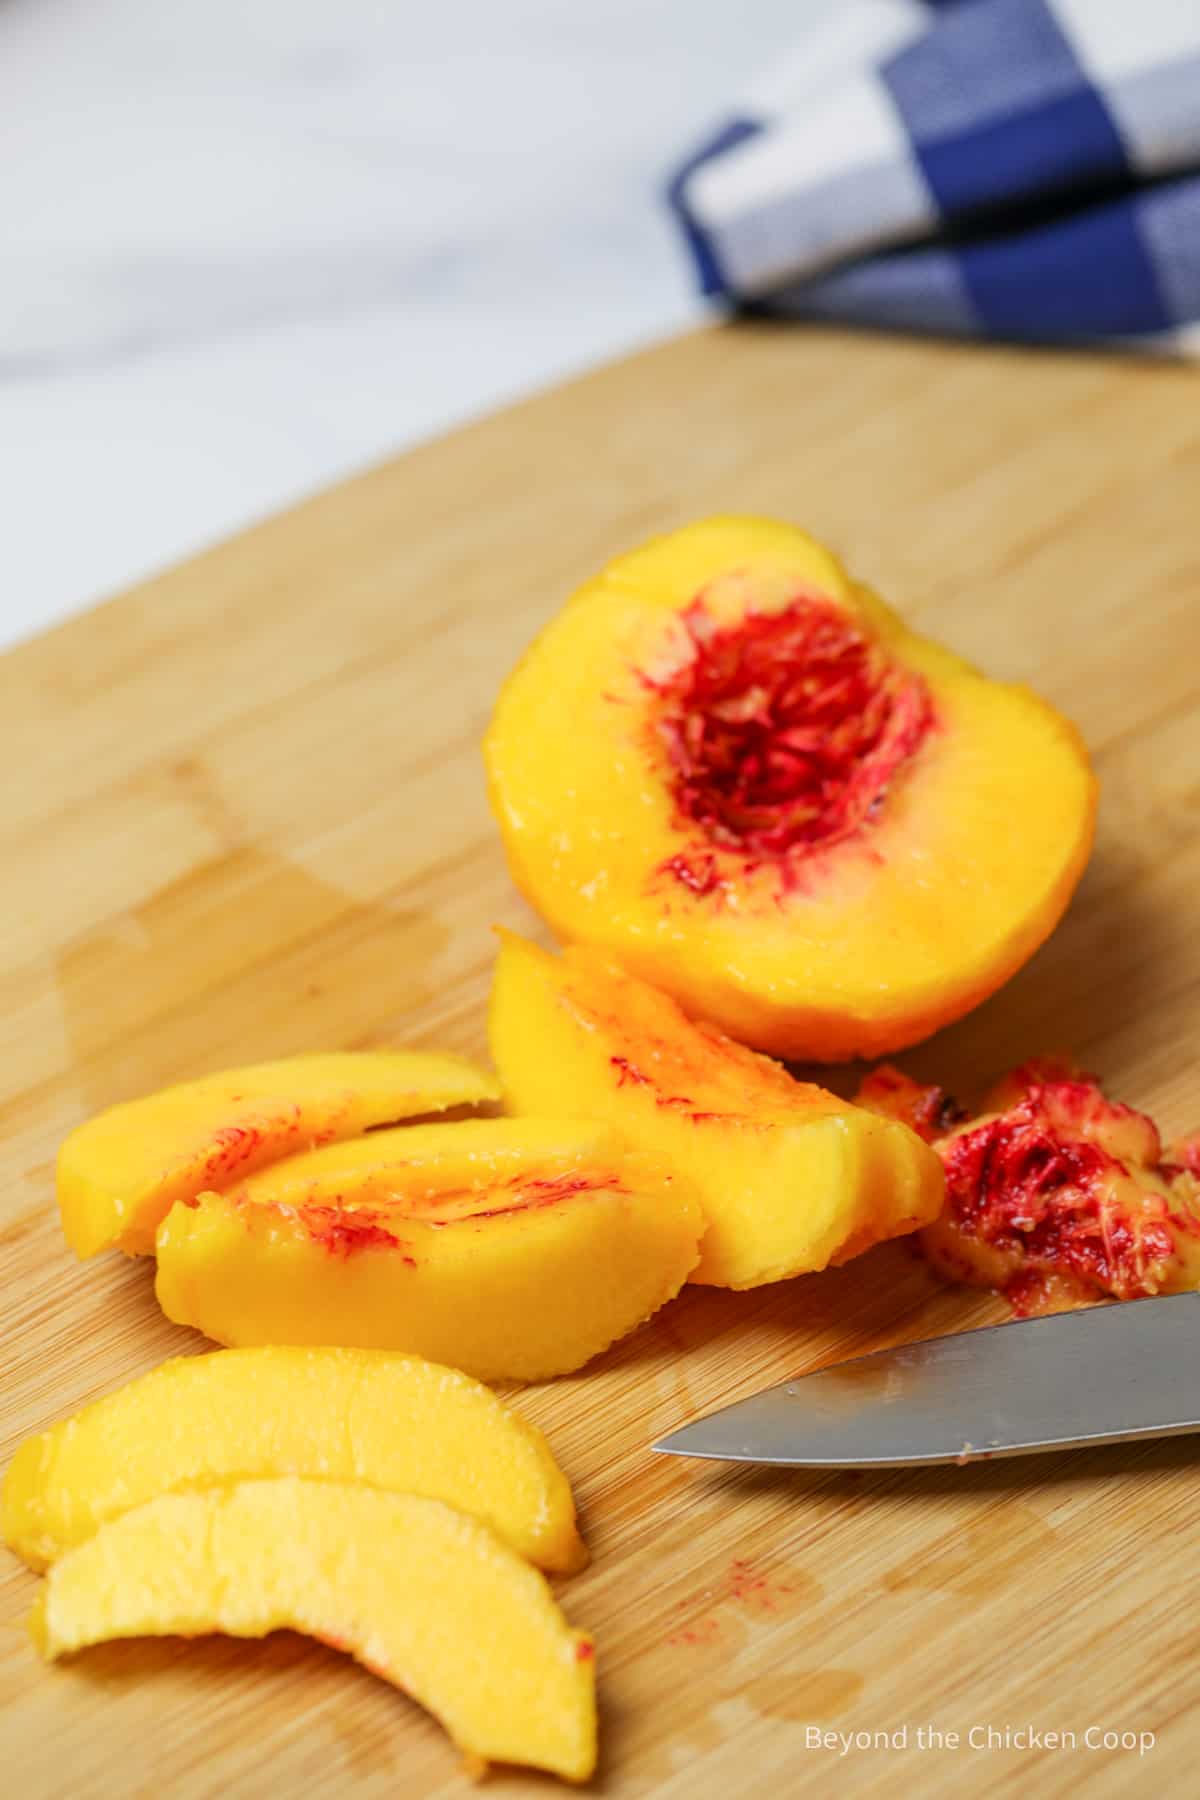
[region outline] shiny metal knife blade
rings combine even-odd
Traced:
[[[733,1404],[674,1432],[653,1446],[656,1451],[703,1458],[803,1467],[891,1467],[971,1460],[1200,1431],[1200,1294],[1190,1293],[986,1327],[879,1352],[821,1369]]]

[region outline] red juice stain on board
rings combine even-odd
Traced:
[[[747,1559],[736,1558],[731,1561],[726,1577],[726,1591],[730,1599],[752,1611],[765,1612],[780,1612],[792,1597],[799,1595],[807,1596],[812,1588],[807,1579],[785,1578],[773,1573],[760,1570]]]
[[[706,1616],[681,1627],[667,1637],[666,1642],[673,1646],[713,1646],[724,1643],[725,1639],[720,1620],[714,1616]]]
[[[746,1558],[733,1558],[718,1583],[694,1599],[680,1600],[675,1609],[682,1612],[706,1603],[715,1610],[687,1620],[667,1637],[667,1644],[697,1648],[720,1648],[726,1652],[745,1641],[748,1629],[740,1614],[783,1615],[822,1599],[824,1590],[816,1580],[800,1570],[765,1570]]]

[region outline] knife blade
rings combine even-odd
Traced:
[[[881,1351],[818,1370],[744,1399],[675,1431],[652,1446],[658,1452],[711,1459],[813,1468],[892,1467],[973,1460],[1200,1431],[1200,1292],[1003,1323]]]

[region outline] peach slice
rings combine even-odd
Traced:
[[[594,950],[573,946],[560,958],[503,931],[491,1001],[489,1038],[510,1111],[548,1114],[573,1108],[617,1125],[630,1141],[660,1154],[686,1178],[699,1196],[707,1224],[691,1281],[742,1289],[824,1267],[933,1220],[943,1204],[943,1178],[938,1159],[912,1131],[844,1102],[818,1086],[796,1081],[781,1066],[735,1043],[707,1024],[688,1019],[675,1002]]]
[[[114,1638],[212,1633],[257,1638],[283,1627],[301,1631],[343,1650],[410,1695],[437,1717],[461,1751],[474,1758],[532,1765],[578,1781],[592,1773],[595,1757],[594,1653],[591,1638],[568,1627],[542,1576],[483,1525],[438,1501],[349,1484],[287,1477],[153,1499],[110,1522],[52,1566],[30,1622],[40,1652],[50,1660]]]
[[[115,1246],[130,1254],[151,1254],[157,1226],[173,1203],[207,1190],[220,1190],[278,1159],[313,1146],[352,1137],[376,1125],[496,1099],[497,1089],[491,1076],[461,1056],[417,1051],[311,1054],[231,1070],[175,1086],[107,1110],[73,1131],[61,1146],[57,1168],[58,1200],[65,1237],[80,1258]]]
[[[484,1521],[516,1551],[551,1572],[574,1572],[588,1560],[576,1527],[572,1494],[541,1433],[479,1383],[453,1369],[390,1352],[331,1348],[262,1347],[174,1359],[17,1447],[0,1493],[0,1530],[6,1542],[33,1567],[42,1568],[116,1516],[167,1492],[199,1490],[246,1478],[284,1475],[319,1476],[440,1499]]]
[[[712,518],[626,554],[579,591],[532,645],[504,685],[484,744],[492,799],[515,882],[563,941],[592,943],[740,1040],[781,1056],[829,1061],[878,1054],[918,1040],[967,1011],[1008,979],[1055,927],[1084,868],[1093,835],[1095,783],[1077,730],[1027,688],[988,680],[949,651],[914,633],[809,536],[789,526],[754,518]]]
[[[1164,1156],[1158,1130],[1147,1115],[1106,1097],[1096,1080],[1065,1063],[1043,1058],[1027,1062],[994,1087],[977,1117],[968,1117],[938,1088],[922,1088],[891,1067],[878,1070],[863,1083],[858,1100],[894,1118],[904,1119],[928,1138],[946,1168],[946,1209],[920,1234],[921,1247],[933,1267],[947,1279],[998,1289],[1021,1315],[1112,1299],[1127,1300],[1200,1287],[1200,1172],[1187,1168],[1185,1157]]]
[[[632,1150],[609,1127],[585,1122],[491,1119],[401,1128],[290,1158],[223,1195],[207,1194],[171,1209],[159,1232],[157,1295],[166,1315],[224,1343],[333,1344],[398,1349],[450,1364],[482,1379],[537,1379],[573,1370],[634,1328],[676,1293],[695,1264],[703,1217],[686,1183],[652,1157]]]

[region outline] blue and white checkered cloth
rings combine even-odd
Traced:
[[[703,289],[746,309],[771,315],[1030,341],[1117,341],[1155,351],[1200,356],[1200,0],[887,0],[847,0],[830,24],[779,65],[676,172],[669,195],[694,254]]]

